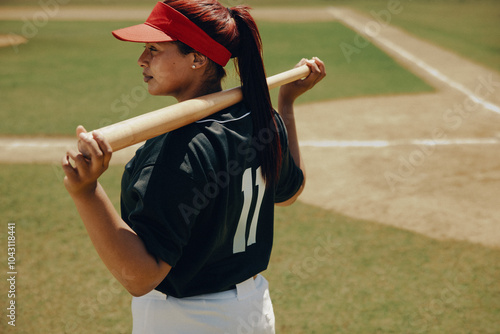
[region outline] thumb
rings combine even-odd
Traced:
[[[79,125],[76,130],[76,134],[78,138],[79,137],[81,133],[87,133],[87,130],[81,125]]]

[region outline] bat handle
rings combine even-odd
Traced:
[[[311,70],[307,65],[302,65],[291,70],[269,77],[267,80],[268,85],[270,90],[306,77],[310,74]]]

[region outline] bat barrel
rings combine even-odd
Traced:
[[[108,141],[115,152],[122,149],[136,144],[174,130],[202,119],[242,101],[243,97],[241,87],[231,89],[207,95],[197,98],[185,101],[117,123],[98,129]],[[268,78],[267,81],[269,90],[305,77],[311,72],[307,64],[293,69]]]

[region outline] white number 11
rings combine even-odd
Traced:
[[[246,233],[246,229],[248,222],[250,212],[250,208],[252,203],[254,186],[251,167],[243,173],[242,190],[244,198],[244,202],[233,242],[233,254],[245,252],[246,247],[256,243],[256,234],[259,215],[261,206],[265,191],[265,183],[262,177],[260,166],[256,172],[256,177],[255,184],[258,188],[258,196],[250,228],[248,240],[249,241],[245,242]]]

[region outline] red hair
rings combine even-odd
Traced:
[[[240,77],[245,104],[251,112],[253,121],[253,133],[262,169],[262,174],[267,186],[278,181],[282,158],[279,136],[266,78],[262,55],[262,42],[258,28],[249,11],[250,7],[241,5],[228,9],[215,0],[166,0],[164,2],[184,15],[206,32],[213,39],[228,49],[236,60],[237,69]],[[215,71],[214,80],[220,81],[226,74],[224,68],[212,61]],[[194,51],[184,49],[185,53]]]

